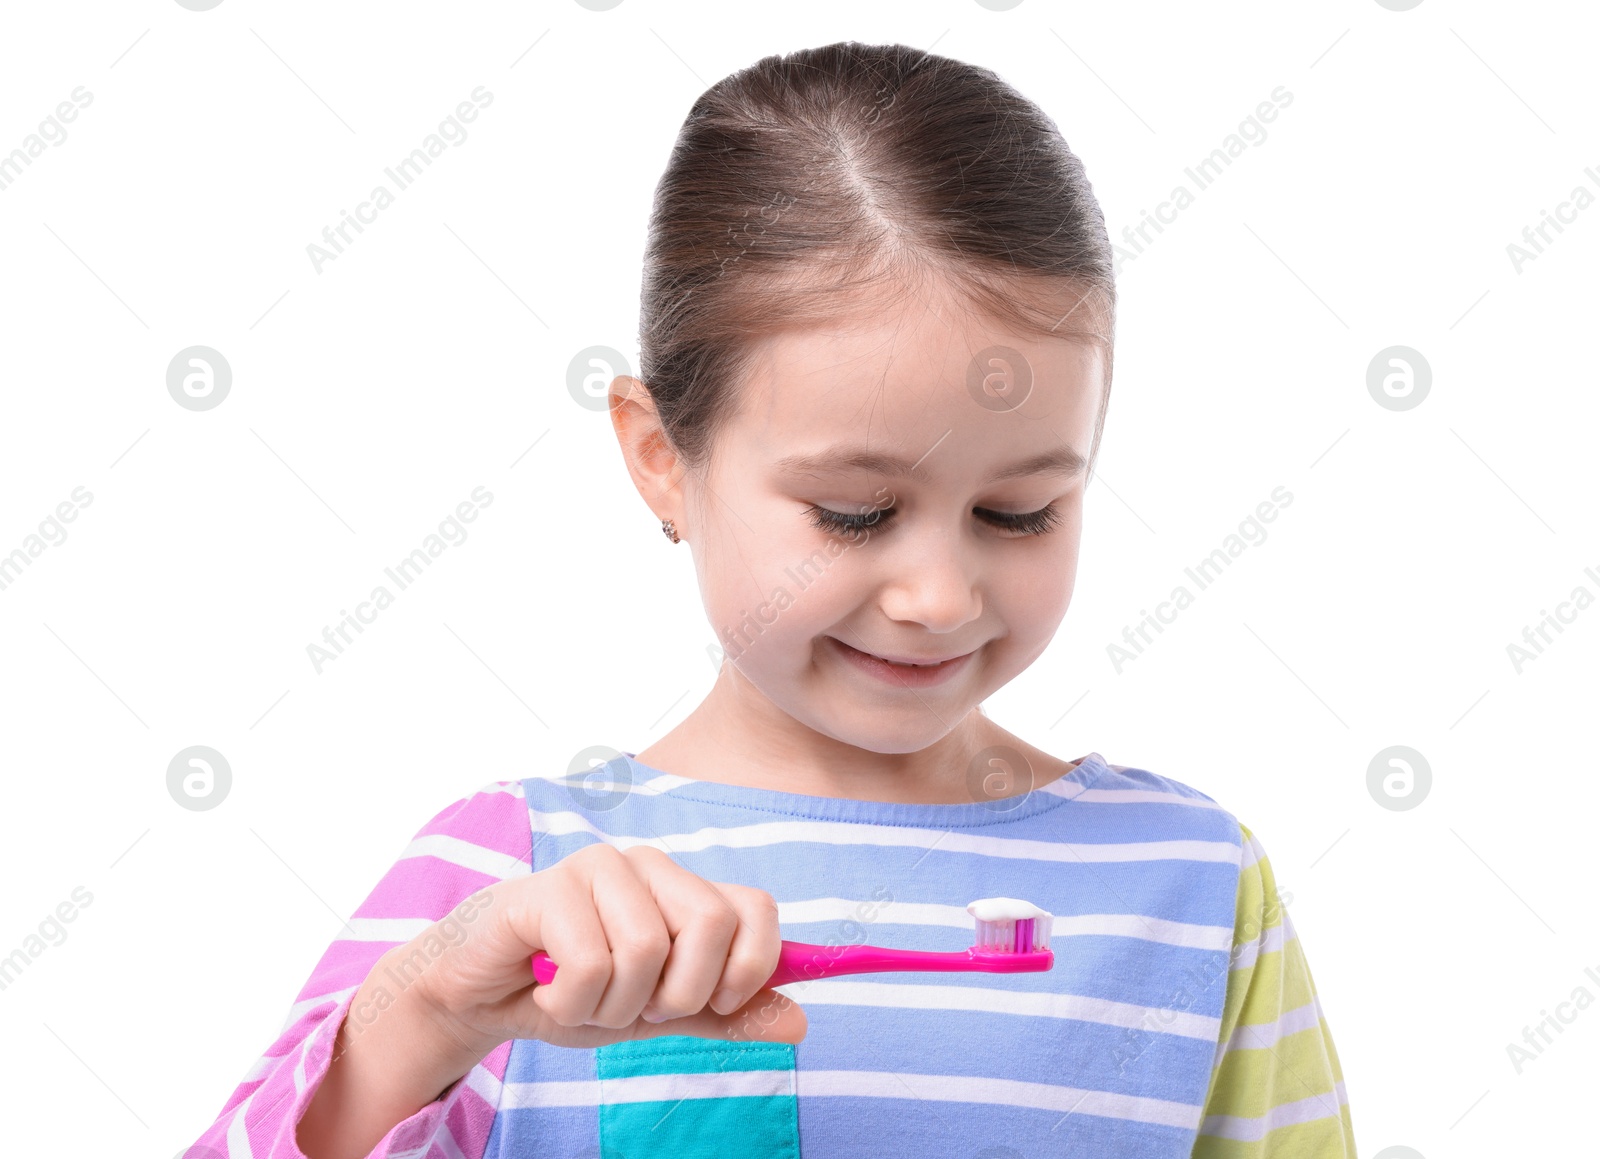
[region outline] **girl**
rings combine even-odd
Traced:
[[[600,772],[492,782],[427,823],[324,955],[274,1042],[191,1153],[264,1157],[715,1156],[1175,1156],[1347,1159],[1355,1154],[1339,1061],[1262,846],[1229,812],[1184,783],[1089,753],[1066,762],[1003,730],[980,706],[1041,654],[1064,616],[1074,585],[1084,494],[1099,444],[1110,384],[1115,294],[1107,229],[1082,167],[1048,117],[989,71],[903,47],[843,43],[763,60],[713,86],[692,108],[658,189],[645,261],[640,378],[612,382],[609,411],[631,477],[672,543],[688,543],[724,661],[712,691],[683,723],[641,753],[614,753]],[[971,943],[967,902],[995,895],[1026,899],[1056,915],[1053,969],[1023,974],[889,974],[807,980],[768,990],[781,939],[955,951]],[[534,985],[529,957],[542,949],[560,966],[553,983]]]

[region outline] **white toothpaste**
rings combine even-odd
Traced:
[[[1027,901],[1013,898],[997,897],[977,900],[966,906],[967,910],[976,920],[985,922],[1012,921],[1034,918],[1047,918],[1051,916],[1048,912]]]

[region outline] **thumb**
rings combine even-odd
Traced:
[[[684,1035],[728,1041],[755,1041],[799,1043],[807,1033],[808,1021],[803,1008],[791,998],[770,988],[761,988],[740,1008],[726,1015],[719,1014],[708,1006],[695,1014],[654,1023],[639,1019],[633,1028],[638,1038],[672,1035]]]

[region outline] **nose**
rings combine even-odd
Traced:
[[[913,533],[908,525],[895,529],[902,534],[894,552],[885,553],[886,576],[881,587],[880,604],[886,616],[892,620],[919,624],[932,634],[946,634],[956,631],[982,614],[979,549],[955,528],[925,529]]]

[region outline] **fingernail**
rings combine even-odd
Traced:
[[[647,1004],[642,1010],[641,1015],[646,1021],[653,1023],[659,1023],[666,1020],[666,1016],[662,1014],[651,1004]]]
[[[711,1003],[714,1008],[725,1014],[730,1013],[738,1007],[738,994],[727,987],[717,991],[712,998]]]

